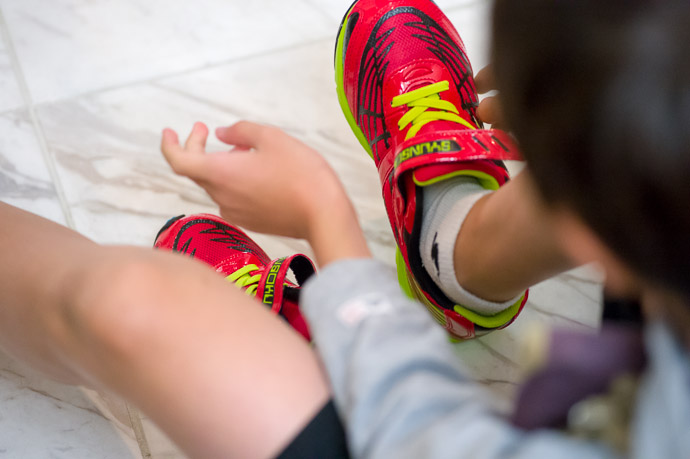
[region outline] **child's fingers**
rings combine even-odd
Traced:
[[[251,148],[258,149],[262,143],[265,136],[266,131],[270,129],[269,127],[255,123],[246,121],[241,121],[229,127],[221,127],[216,130],[216,135],[219,140],[227,144],[241,147],[243,149],[247,149]]]
[[[502,108],[498,97],[486,97],[479,105],[477,109],[477,117],[484,122],[495,126],[504,124]]]
[[[161,151],[164,157],[175,173],[193,178],[198,176],[202,170],[203,160],[206,155],[193,155],[187,154],[179,142],[179,138],[176,132],[170,129],[165,129],[162,134]]]
[[[491,65],[489,65],[478,72],[475,77],[475,83],[478,94],[483,94],[496,89],[496,85],[493,72],[493,69]]]
[[[171,157],[177,155],[181,153],[182,148],[179,143],[179,138],[176,132],[171,129],[167,128],[163,130],[162,135],[161,145],[160,149],[163,154],[165,159],[170,163]]]
[[[206,125],[202,123],[198,122],[195,123],[191,132],[185,144],[185,149],[190,152],[197,153],[205,153],[206,146],[206,142],[208,137],[209,131]]]

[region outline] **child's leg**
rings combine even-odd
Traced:
[[[384,200],[398,248],[398,273],[402,288],[423,302],[437,321],[458,338],[470,338],[510,325],[524,308],[527,287],[568,266],[550,236],[540,208],[530,206],[536,202],[518,185],[526,183],[525,178],[503,191],[486,196],[478,202],[464,192],[476,182],[477,193],[500,189],[510,179],[502,161],[520,158],[514,138],[503,132],[484,129],[476,110],[478,100],[471,67],[461,39],[447,17],[433,2],[382,2],[358,0],[344,18],[338,38],[335,57],[336,78],[340,105],[353,131],[379,169]],[[433,40],[419,32],[419,23],[439,36],[443,40]],[[451,189],[456,184],[464,190]]]
[[[329,399],[329,389],[314,353],[304,340],[246,295],[201,264],[173,254],[134,248],[106,248],[95,244],[64,227],[0,203],[0,250],[4,257],[0,265],[0,289],[3,293],[0,308],[0,344],[9,352],[51,376],[67,382],[111,390],[136,404],[193,457],[252,457],[274,455],[280,452]]]
[[[566,257],[557,240],[548,211],[544,207],[533,186],[529,172],[525,171],[502,188],[479,199],[463,220],[454,223],[462,228],[453,239],[449,247],[439,247],[438,251],[452,253],[452,266],[445,267],[453,272],[458,283],[466,290],[483,299],[494,302],[504,302],[522,294],[527,288],[552,276],[573,267],[572,261]]]

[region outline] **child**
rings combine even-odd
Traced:
[[[252,230],[308,239],[323,271],[303,289],[301,302],[319,357],[296,333],[214,273],[182,257],[136,249],[100,247],[61,227],[1,204],[0,245],[7,261],[0,264],[1,313],[0,343],[17,356],[61,380],[114,390],[140,407],[192,457],[336,456],[325,448],[339,444],[317,442],[338,430],[329,400],[332,396],[346,431],[350,452],[357,457],[608,457],[617,454],[603,445],[574,440],[555,432],[524,433],[490,410],[486,393],[465,376],[442,329],[419,306],[402,296],[396,278],[370,256],[350,203],[330,168],[315,152],[276,129],[243,122],[215,133],[223,141],[238,148],[228,154],[205,154],[206,127],[197,123],[183,148],[172,131],[164,131],[163,151],[174,170],[195,180],[216,200],[225,219]],[[631,450],[637,457],[673,457],[688,454],[690,401],[688,349],[688,214],[683,180],[690,171],[686,123],[690,122],[686,92],[690,77],[687,23],[690,13],[684,2],[563,2],[499,0],[496,5],[495,48],[496,78],[504,99],[506,124],[515,130],[541,194],[536,195],[529,175],[523,175],[487,196],[470,181],[472,205],[465,205],[451,260],[457,283],[477,298],[495,304],[508,303],[534,280],[571,264],[565,251],[581,262],[597,259],[606,266],[610,281],[620,291],[642,291],[650,320],[647,348],[651,363],[638,401]],[[431,1],[360,1],[348,12],[346,33],[351,41],[397,14],[404,20],[378,44],[410,27],[445,49],[453,44],[446,20]],[[414,180],[400,197],[391,196],[392,210],[411,195],[444,199],[449,190],[428,193]],[[448,112],[451,85],[424,108]],[[390,101],[407,89],[373,79]],[[392,220],[395,232],[415,227],[397,213]],[[390,53],[406,53],[389,42],[377,49]],[[419,263],[431,278],[435,262]],[[486,121],[497,114],[484,104]],[[433,117],[425,125],[454,121]],[[637,110],[640,94],[646,95],[643,110]],[[666,47],[648,45],[649,35]],[[442,292],[447,281],[436,277]],[[474,306],[461,311],[471,317]],[[440,217],[439,232],[447,226]]]

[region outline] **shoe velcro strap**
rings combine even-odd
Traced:
[[[418,137],[403,146],[396,156],[394,165],[396,169],[406,165],[405,169],[409,169],[406,163],[410,162],[417,163],[420,159],[430,155],[444,156],[448,155],[458,161],[489,160],[493,161],[508,160],[514,160],[521,161],[523,158],[515,141],[511,135],[501,130],[480,130],[465,130],[456,132],[451,135],[442,135],[441,139],[428,136]]]
[[[508,174],[501,161],[506,160],[521,160],[522,158],[515,142],[509,134],[499,130],[465,130],[436,140],[428,137],[420,139],[415,143],[404,145],[395,158],[394,180],[398,182],[401,177],[409,172],[414,171],[413,181],[419,186],[427,186],[458,175],[473,176],[487,189],[496,189],[503,185],[509,178]]]
[[[277,259],[272,261],[265,271],[259,283],[257,291],[257,297],[265,304],[271,307],[272,312],[279,313],[282,306],[284,293],[284,287],[288,270],[292,271],[294,275],[298,285],[302,285],[305,281],[315,273],[315,268],[312,262],[307,256],[301,254],[297,254],[292,256]]]
[[[394,165],[397,175],[423,165],[441,162],[501,161],[506,160],[523,160],[522,156],[513,137],[501,130],[463,130],[448,136],[443,135],[440,139],[426,136],[426,138],[415,138],[415,143],[405,143],[395,157]]]

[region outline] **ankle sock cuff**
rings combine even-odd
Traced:
[[[424,189],[424,220],[421,233],[420,248],[424,267],[442,291],[452,300],[458,304],[481,315],[491,316],[506,310],[520,300],[520,296],[505,302],[497,303],[485,300],[464,289],[457,281],[454,259],[454,251],[457,237],[468,214],[477,201],[490,192],[482,188],[476,180],[471,178],[461,177],[429,186]]]

